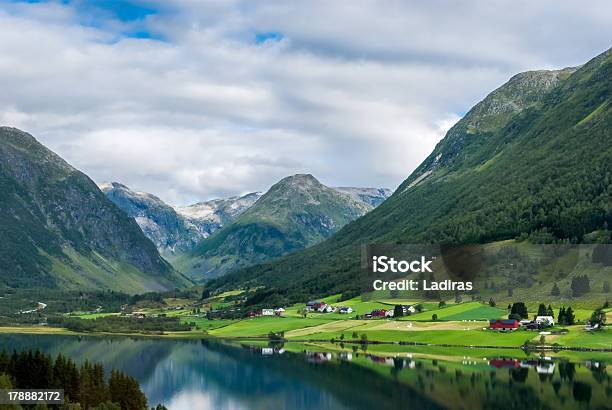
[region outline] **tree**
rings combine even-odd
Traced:
[[[590,292],[590,283],[589,279],[587,275],[578,275],[573,277],[571,283],[571,287],[573,297],[578,297]]]
[[[546,313],[547,316],[551,316],[554,317],[554,312],[552,306],[549,304],[547,308]]]
[[[402,305],[400,305],[396,304],[394,307],[394,316],[395,318],[402,317],[403,315],[403,309]]]
[[[562,306],[559,310],[557,321],[559,325],[565,325],[566,323],[566,310],[564,306]]]
[[[528,311],[526,306],[524,302],[514,302],[511,308],[510,314],[515,314],[519,315],[521,319],[525,319],[528,318]]]
[[[207,299],[211,296],[211,292],[210,289],[204,288],[206,289],[203,289],[201,297],[202,300]]]
[[[489,306],[494,307],[496,306],[496,303],[492,297],[491,297],[489,301]]]
[[[571,307],[568,307],[566,311],[565,312],[565,324],[568,325],[573,325],[575,322],[575,315]]]
[[[111,401],[120,404],[122,410],[140,410],[147,409],[147,401],[145,396],[135,379],[119,371],[113,370],[111,373],[109,380],[109,386]]]
[[[602,309],[598,309],[593,312],[591,316],[590,321],[591,326],[593,326],[597,325],[600,329],[604,327],[606,322],[606,314]]]
[[[440,301],[438,305],[438,308],[442,308],[446,306],[446,302],[444,301]]]
[[[545,305],[543,304],[539,304],[537,315],[538,316],[546,316],[547,314],[547,310]]]
[[[438,316],[437,314],[433,314],[432,317],[432,321],[436,321],[438,320]]]
[[[557,284],[558,283],[554,283],[554,284],[551,290],[551,295],[554,296],[559,296],[560,294],[560,290]]]

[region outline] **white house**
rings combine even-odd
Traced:
[[[274,314],[274,310],[272,309],[262,309],[261,313],[263,317],[264,316],[273,316]]]
[[[319,312],[326,313],[331,313],[335,311],[335,309],[333,306],[325,304],[325,305],[320,307],[319,310]]]
[[[281,316],[285,311],[285,309],[281,307],[280,307],[276,309],[275,308],[274,312],[277,316]]]
[[[542,324],[546,325],[547,324],[551,326],[554,326],[554,317],[552,316],[537,316],[534,321],[538,324]]]
[[[344,314],[348,314],[353,312],[353,309],[350,307],[340,307],[339,309],[339,313]]]
[[[412,305],[405,305],[401,307],[404,315],[410,314],[414,314],[416,312],[416,308]]]
[[[390,309],[391,310],[386,310],[385,315],[385,317],[393,317],[394,315],[394,310]]]

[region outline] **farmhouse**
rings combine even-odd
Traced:
[[[324,305],[320,307],[318,311],[322,313],[331,313],[335,311],[335,309],[334,307],[330,305],[324,304]]]
[[[552,316],[537,316],[534,321],[539,325],[555,326],[554,325],[554,317]]]
[[[339,313],[342,314],[348,314],[353,312],[353,309],[350,307],[340,307],[339,309]]]
[[[410,315],[415,313],[416,312],[416,308],[412,305],[402,305],[402,310],[404,315]]]
[[[264,316],[273,316],[275,313],[273,309],[266,308],[268,309],[262,309],[261,311],[261,315]]]
[[[280,307],[276,309],[275,308],[274,313],[275,315],[280,316],[285,312],[285,309],[281,307]]]
[[[376,309],[371,312],[367,314],[366,313],[366,318],[383,318],[387,316],[387,310],[383,309]]]
[[[320,301],[310,301],[306,303],[306,309],[309,311],[322,311],[322,307],[323,308],[328,305],[324,302]]]
[[[501,319],[498,319],[494,320],[490,320],[490,323],[489,328],[495,330],[516,330],[519,326],[519,321],[514,319],[506,319],[508,320]]]

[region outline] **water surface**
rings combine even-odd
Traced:
[[[102,362],[108,370],[115,367],[138,379],[151,405],[162,403],[172,409],[185,410],[208,409],[385,409],[408,408],[412,409],[533,408],[609,408],[612,401],[612,387],[606,367],[608,355],[575,354],[571,359],[549,357],[517,351],[464,351],[421,348],[408,351],[384,352],[385,346],[373,346],[368,349],[348,345],[341,352],[337,346],[302,345],[230,344],[206,340],[177,340],[119,337],[86,337],[43,335],[1,335],[0,349],[10,350],[37,349],[54,354],[61,352],[77,361],[89,360]]]

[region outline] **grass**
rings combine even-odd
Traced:
[[[517,347],[522,345],[528,340],[532,339],[536,334],[520,331],[502,333],[480,330],[434,330],[412,331],[381,330],[359,329],[351,329],[350,333],[345,332],[345,338],[350,339],[352,331],[357,331],[359,339],[362,334],[366,334],[368,340],[373,341],[398,342],[409,342],[435,344],[445,344],[471,346],[508,346]],[[296,338],[298,339],[329,340],[334,339],[339,340],[342,332],[325,332],[312,334]]]
[[[209,334],[220,337],[256,337],[267,336],[269,332],[286,332],[292,330],[321,324],[330,322],[324,319],[277,317],[259,317],[240,320],[228,325],[216,329],[212,329]]]
[[[507,316],[507,310],[482,304],[478,302],[466,302],[432,310],[414,314],[410,316],[406,316],[401,320],[431,320],[433,314],[437,314],[439,320],[459,321],[464,320],[485,320],[501,318]]]
[[[237,322],[236,320],[209,320],[205,318],[184,317],[182,322],[189,323],[195,323],[196,329],[199,330],[209,331],[215,329],[227,326]]]
[[[78,317],[82,319],[94,319],[102,317],[114,316],[118,316],[119,314],[120,313],[104,312],[100,312],[98,313],[87,313],[75,314],[72,316]]]
[[[591,332],[584,330],[583,326],[572,326],[567,328],[571,331],[564,335],[555,336],[555,335],[546,337],[546,343],[557,343],[562,346],[596,348],[602,349],[603,348],[612,349],[612,329],[606,327],[604,330]]]

